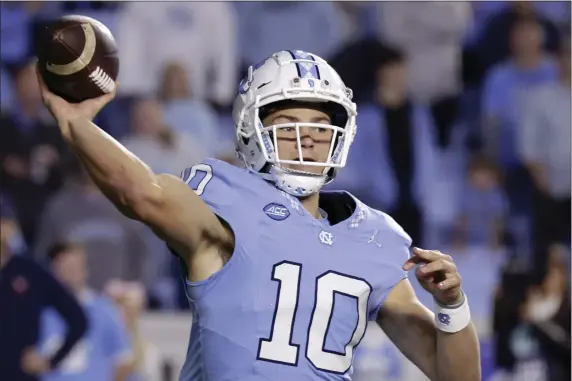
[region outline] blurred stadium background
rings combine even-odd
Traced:
[[[98,19],[109,27],[118,42],[121,63],[118,98],[100,113],[96,122],[156,171],[173,173],[208,156],[235,161],[230,106],[246,67],[281,49],[301,49],[327,58],[353,90],[358,107],[358,132],[347,167],[332,187],[348,189],[371,206],[390,213],[412,236],[416,245],[451,253],[458,265],[482,344],[483,380],[554,381],[570,379],[570,68],[570,2],[227,2],[1,2],[1,88],[0,167],[3,204],[16,209],[20,231],[9,239],[12,252],[45,261],[47,248],[59,241],[80,242],[87,251],[90,288],[110,293],[144,290],[142,307],[133,309],[126,328],[145,343],[136,378],[143,381],[174,380],[184,359],[191,320],[175,260],[147,228],[123,218],[90,183],[61,140],[40,100],[33,64],[35,34],[46,19],[63,14],[82,14]],[[355,358],[355,380],[415,381],[424,379],[372,324]],[[419,299],[430,306],[428,295],[419,289]]]

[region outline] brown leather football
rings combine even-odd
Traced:
[[[39,35],[37,43],[37,52],[39,71],[47,86],[52,92],[71,102],[77,103],[87,99],[95,98],[114,90],[119,68],[118,52],[114,38],[108,28],[100,22],[92,18],[76,15],[66,16],[46,24]]]

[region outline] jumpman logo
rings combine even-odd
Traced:
[[[377,241],[376,239],[378,232],[379,234],[379,229],[376,229],[374,233],[372,235],[367,242],[367,244],[373,243],[380,248],[382,247],[382,244]]]

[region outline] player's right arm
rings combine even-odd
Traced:
[[[78,104],[71,104],[51,93],[38,75],[44,101],[58,123],[63,137],[78,156],[90,176],[107,198],[127,217],[141,221],[149,226],[187,263],[192,281],[206,279],[224,265],[226,248],[232,247],[233,241],[232,235],[203,201],[180,179],[174,176],[156,174],[143,162],[91,121],[98,111],[113,98],[114,94],[110,94]]]

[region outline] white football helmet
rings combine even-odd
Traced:
[[[323,186],[334,179],[340,168],[345,166],[348,153],[356,131],[356,104],[352,102],[352,91],[346,87],[337,73],[326,61],[315,55],[300,51],[279,51],[257,65],[249,67],[248,74],[239,84],[239,93],[233,105],[233,117],[236,128],[237,151],[248,169],[259,174],[263,178],[274,183],[280,189],[295,196],[307,196],[316,192]],[[311,123],[285,123],[267,126],[263,126],[260,113],[268,105],[287,100],[306,102],[327,103],[328,109],[334,110],[331,125]],[[323,162],[313,162],[303,160],[300,132],[300,126],[326,128],[334,130],[327,161]],[[282,128],[295,128],[299,155],[298,160],[282,160],[277,148],[276,131]],[[285,168],[280,164],[300,164],[324,167],[323,171],[319,174]]]

